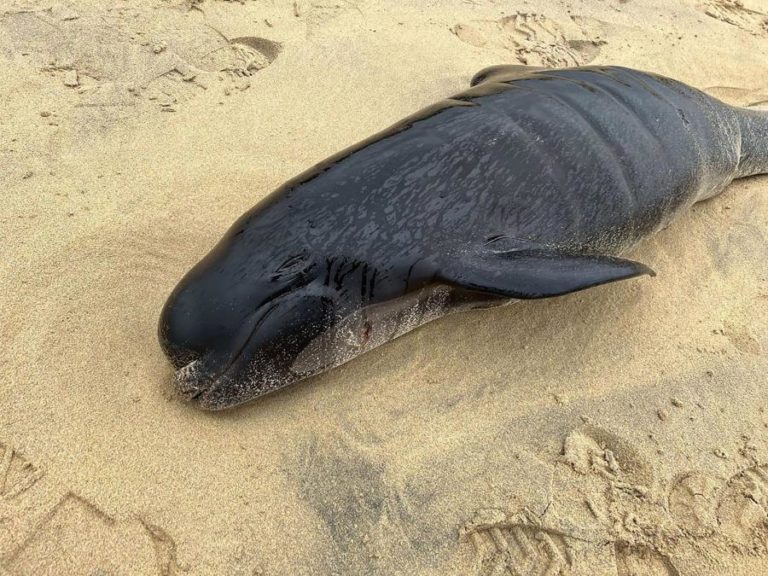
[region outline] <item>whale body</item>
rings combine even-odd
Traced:
[[[468,90],[429,107],[366,140],[331,157],[283,185],[242,216],[210,253],[176,285],[162,312],[159,325],[160,344],[175,369],[177,391],[204,409],[231,407],[332,368],[436,318],[455,311],[560,295],[653,272],[647,266],[619,256],[638,242],[668,225],[681,210],[721,192],[733,179],[768,172],[768,115],[764,112],[730,106],[676,80],[621,67],[588,67],[554,70],[502,65],[478,72]]]

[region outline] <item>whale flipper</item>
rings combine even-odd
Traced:
[[[517,299],[535,299],[562,295],[607,283],[647,274],[655,277],[655,272],[641,263],[606,255],[589,255],[538,248],[504,251],[495,251],[484,245],[482,249],[466,252],[445,262],[438,273],[438,278],[448,284],[469,290],[485,292]]]

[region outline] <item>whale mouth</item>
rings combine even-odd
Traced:
[[[177,370],[174,376],[174,384],[176,392],[184,401],[196,404],[200,408],[207,410],[220,410],[235,405],[214,400],[213,396],[221,386],[230,380],[229,376],[232,366],[216,375],[210,376],[200,365],[200,361],[196,360]]]
[[[323,294],[292,293],[286,290],[256,308],[245,320],[235,334],[224,341],[216,342],[200,355],[177,368],[173,379],[176,392],[180,398],[207,410],[220,410],[238,405],[286,386],[305,376],[296,372],[292,366],[299,353],[321,332],[327,329],[333,323],[331,299]]]
[[[242,375],[242,381],[232,375],[238,372],[242,367],[235,361],[225,370],[214,376],[209,375],[200,365],[199,361],[194,361],[176,371],[174,375],[174,384],[176,392],[184,401],[192,403],[201,409],[211,411],[219,411],[242,404],[254,398],[277,390],[295,381],[295,376],[292,372],[280,373],[272,371],[267,367],[259,371],[258,377],[248,374]]]
[[[175,388],[179,395],[186,401],[194,401],[207,391],[213,387],[218,379],[218,377],[211,377],[206,374],[202,368],[200,360],[194,360],[177,370],[174,375],[174,382]]]
[[[273,301],[264,306],[259,307],[251,317],[244,325],[240,332],[241,336],[236,340],[235,351],[223,365],[217,370],[211,370],[210,363],[205,362],[210,356],[196,359],[177,369],[174,375],[174,385],[177,392],[185,401],[195,403],[202,408],[212,410],[225,408],[230,405],[214,401],[211,397],[220,387],[224,383],[232,380],[232,374],[243,368],[242,360],[254,344],[254,340],[265,321],[277,308],[278,302]]]

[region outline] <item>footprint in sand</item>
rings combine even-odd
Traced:
[[[572,431],[566,438],[563,445],[563,457],[573,470],[581,474],[593,473],[611,482],[615,487],[629,491],[644,494],[648,492],[654,483],[654,470],[647,461],[633,445],[607,430],[594,426],[586,426]]]
[[[557,485],[560,489],[591,486],[598,504],[591,500],[585,503],[592,516],[580,516],[580,511],[573,508],[585,505],[581,499],[574,500],[551,495],[544,513],[533,513],[526,508],[514,515],[498,509],[479,510],[460,532],[461,538],[472,543],[476,556],[476,574],[483,576],[501,575],[526,576],[583,574],[600,567],[618,575],[647,574],[654,576],[678,576],[677,572],[670,559],[653,545],[640,542],[646,526],[658,509],[652,499],[655,483],[655,471],[640,451],[630,442],[609,431],[593,425],[573,429],[564,440],[560,470],[566,475]],[[605,498],[597,497],[598,492],[604,493]]]
[[[2,566],[11,573],[20,575],[89,574],[112,574],[116,575],[146,573],[147,566],[155,566],[153,573],[163,576],[174,574],[178,568],[175,556],[175,544],[165,532],[158,528],[136,520],[118,522],[78,495],[67,493],[45,517],[41,523],[5,561]]]
[[[746,326],[738,324],[734,324],[726,322],[725,325],[724,334],[735,348],[744,353],[758,356],[762,354],[762,347],[759,341],[753,335]]]
[[[594,60],[600,54],[600,45],[604,43],[595,30],[591,30],[590,22],[585,19],[571,18],[571,23],[567,27],[543,15],[534,13],[519,13],[494,21],[477,21],[470,24],[460,23],[452,28],[453,33],[461,40],[476,47],[501,49],[514,52],[518,60],[524,64],[551,67],[563,67],[584,65]]]
[[[480,511],[471,522],[466,525],[462,532],[472,542],[480,564],[477,575],[482,576],[510,575],[519,576],[549,575],[553,576],[569,573],[573,562],[573,555],[567,539],[564,535],[537,527],[534,521],[522,515],[508,519],[501,511]]]
[[[667,557],[656,551],[646,546],[631,546],[623,544],[617,544],[615,547],[617,576],[680,576],[679,572]]]
[[[668,498],[668,507],[670,512],[680,529],[695,537],[702,537],[714,534],[718,527],[717,512],[718,497],[721,487],[721,483],[708,475],[696,472],[690,472],[679,477],[674,483]]]
[[[490,510],[479,513],[474,520],[465,526],[462,534],[471,541],[478,557],[477,576],[566,576],[572,574],[585,574],[600,566],[619,576],[679,576],[679,572],[668,557],[651,547],[618,541],[612,543],[612,550],[605,546],[611,543],[601,540],[589,541],[556,531],[540,527],[534,515],[524,513],[513,517],[506,517],[502,512]]]
[[[10,444],[2,446],[3,453],[2,460],[0,460],[0,500],[7,502],[18,497],[33,486],[43,475],[43,471],[36,467],[15,450]]]
[[[746,546],[752,549],[766,549],[766,538],[768,538],[768,465],[751,467],[733,476],[726,484],[717,512],[717,519],[724,534],[740,545]]]
[[[759,11],[746,8],[740,0],[707,0],[702,7],[703,12],[712,18],[737,27],[754,35],[762,35],[768,33],[768,14]]]
[[[248,77],[271,64],[279,54],[280,44],[264,38],[250,36],[229,38],[207,23],[199,11],[185,11],[169,6],[147,11],[146,7],[128,5],[113,9],[109,5],[57,5],[32,11],[10,11],[0,14],[0,50],[12,55],[50,77],[64,90],[76,90],[79,95],[78,106],[105,107],[121,107],[135,105],[138,101],[153,102],[163,110],[170,111],[209,88],[218,85],[227,94],[249,87]]]
[[[350,0],[336,0],[321,2],[314,1],[312,2],[298,1],[294,3],[294,15],[303,19],[306,23],[308,27],[308,33],[310,34],[321,29],[323,25],[333,20],[349,15],[361,19],[363,18],[363,12],[355,3]]]
[[[97,574],[123,575],[136,574],[156,574],[160,576],[170,576],[178,573],[175,542],[163,529],[138,518],[114,519],[85,498],[69,491],[57,500],[48,498],[58,489],[54,484],[43,480],[43,471],[22,456],[8,443],[2,447],[3,455],[0,461],[0,518],[6,526],[13,526],[9,537],[0,538],[0,574],[26,575]]]

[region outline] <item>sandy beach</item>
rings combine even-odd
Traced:
[[[473,73],[490,64],[516,63],[556,67],[611,63],[653,71],[685,81],[729,103],[760,106],[768,100],[768,0],[442,0],[438,2],[352,0],[136,0],[129,2],[0,0],[0,336],[0,575],[234,575],[707,576],[768,574],[768,178],[740,179],[720,196],[701,204],[630,254],[659,274],[558,298],[445,317],[322,376],[227,412],[204,413],[174,396],[171,369],[156,340],[157,319],[163,303],[182,275],[210,249],[238,216],[291,176],[427,105],[466,88]]]

